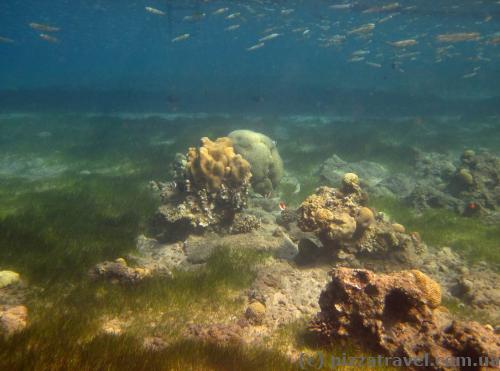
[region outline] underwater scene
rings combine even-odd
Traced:
[[[500,0],[288,0],[130,0],[2,0],[0,12],[0,370],[398,370],[483,370],[500,368]]]

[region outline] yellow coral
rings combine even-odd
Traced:
[[[422,292],[430,308],[437,308],[441,303],[441,288],[439,284],[433,280],[428,276],[422,272],[418,270],[410,270],[409,272],[413,275],[416,281],[418,287]]]
[[[375,218],[373,213],[371,209],[366,207],[361,207],[358,212],[357,218],[356,219],[357,225],[364,229],[368,228],[369,227],[375,222]]]
[[[359,186],[359,178],[357,174],[353,173],[345,173],[342,179],[342,183],[344,191],[345,190],[356,190]]]
[[[226,137],[219,138],[212,142],[208,137],[201,138],[201,145],[199,149],[193,147],[189,149],[187,156],[187,166],[192,179],[197,184],[205,185],[209,191],[215,191],[219,190],[222,184],[228,184],[234,186],[239,186],[249,181],[251,176],[250,165],[241,155],[236,155],[231,140]]]

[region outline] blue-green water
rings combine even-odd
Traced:
[[[258,249],[240,252],[232,246],[221,246],[200,270],[177,270],[173,277],[158,276],[132,287],[89,279],[88,271],[99,262],[137,255],[136,237],[151,234],[152,218],[161,201],[148,185],[151,180],[172,181],[170,167],[177,153],[185,153],[205,136],[215,140],[237,129],[251,129],[271,137],[283,159],[285,176],[269,197],[274,203],[268,214],[279,215],[278,200],[294,209],[320,185],[336,186],[325,175],[325,160],[338,156],[350,165],[374,163],[385,171],[373,179],[405,179],[413,184],[444,165],[437,160],[440,154],[459,171],[464,150],[500,156],[500,1],[269,1],[97,1],[21,1],[7,0],[0,2],[0,271],[9,270],[20,273],[21,284],[0,288],[0,309],[22,304],[29,311],[25,329],[5,338],[0,332],[0,370],[212,369],[217,370],[300,369],[288,353],[318,349],[307,333],[307,316],[273,330],[265,341],[252,346],[207,344],[185,337],[185,329],[194,323],[217,323],[241,316],[245,308],[244,295],[258,276],[257,267],[270,256]],[[451,247],[471,269],[481,263],[497,275],[500,264],[498,221],[498,177],[483,178],[492,193],[459,199],[466,207],[487,206],[485,214],[467,214],[439,202],[422,211],[410,195],[387,194],[371,184],[369,205],[418,233],[431,248]],[[494,304],[488,303],[486,310],[461,305],[452,295],[443,302],[456,315],[498,325]],[[353,354],[372,352],[349,345],[328,350]],[[454,188],[433,182],[430,186],[456,196]],[[144,346],[146,339],[160,339],[160,351]],[[113,321],[119,321],[120,331],[113,331]]]

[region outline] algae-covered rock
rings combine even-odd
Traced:
[[[257,324],[261,324],[266,312],[266,308],[264,304],[263,304],[259,301],[254,301],[250,303],[245,312],[245,317],[252,323]]]
[[[275,143],[270,138],[263,134],[249,130],[237,130],[230,133],[228,136],[232,140],[236,153],[241,154],[251,165],[252,178],[251,182],[253,187],[256,192],[265,195],[273,191],[278,185],[283,175],[283,163],[278,151]]]
[[[17,272],[5,270],[6,271],[0,271],[0,288],[15,284],[19,282],[20,278],[19,274]]]

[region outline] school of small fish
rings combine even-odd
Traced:
[[[267,49],[271,44],[273,48],[290,48],[292,43],[302,43],[319,47],[337,55],[343,55],[346,62],[377,69],[390,69],[405,73],[403,66],[412,63],[441,63],[454,59],[461,59],[473,64],[468,71],[463,72],[462,79],[469,79],[478,75],[486,63],[494,63],[500,55],[500,0],[475,0],[473,7],[478,8],[484,6],[486,10],[478,15],[474,22],[463,23],[459,22],[451,23],[446,21],[446,16],[468,14],[467,3],[459,3],[434,9],[416,1],[411,4],[407,2],[346,0],[327,1],[314,7],[314,11],[306,11],[306,2],[298,0],[279,2],[268,0],[255,0],[227,2],[225,6],[220,6],[216,0],[203,0],[196,8],[178,7],[168,3],[152,2],[142,7],[142,12],[150,15],[148,21],[158,23],[169,21],[176,26],[169,38],[172,44],[188,41],[188,45],[201,39],[197,36],[220,38],[226,36],[243,44],[241,49],[248,52],[259,52],[254,55],[262,55],[260,49]],[[53,44],[60,43],[59,35],[64,34],[61,27],[51,22],[34,20],[27,25],[38,39]],[[17,44],[19,40],[4,33],[0,24],[0,44]],[[472,46],[466,52],[454,46],[458,44]],[[206,22],[210,24],[210,31],[204,31],[199,27]],[[220,26],[221,35],[213,29],[215,24],[215,30]],[[434,17],[432,10],[439,10]]]

